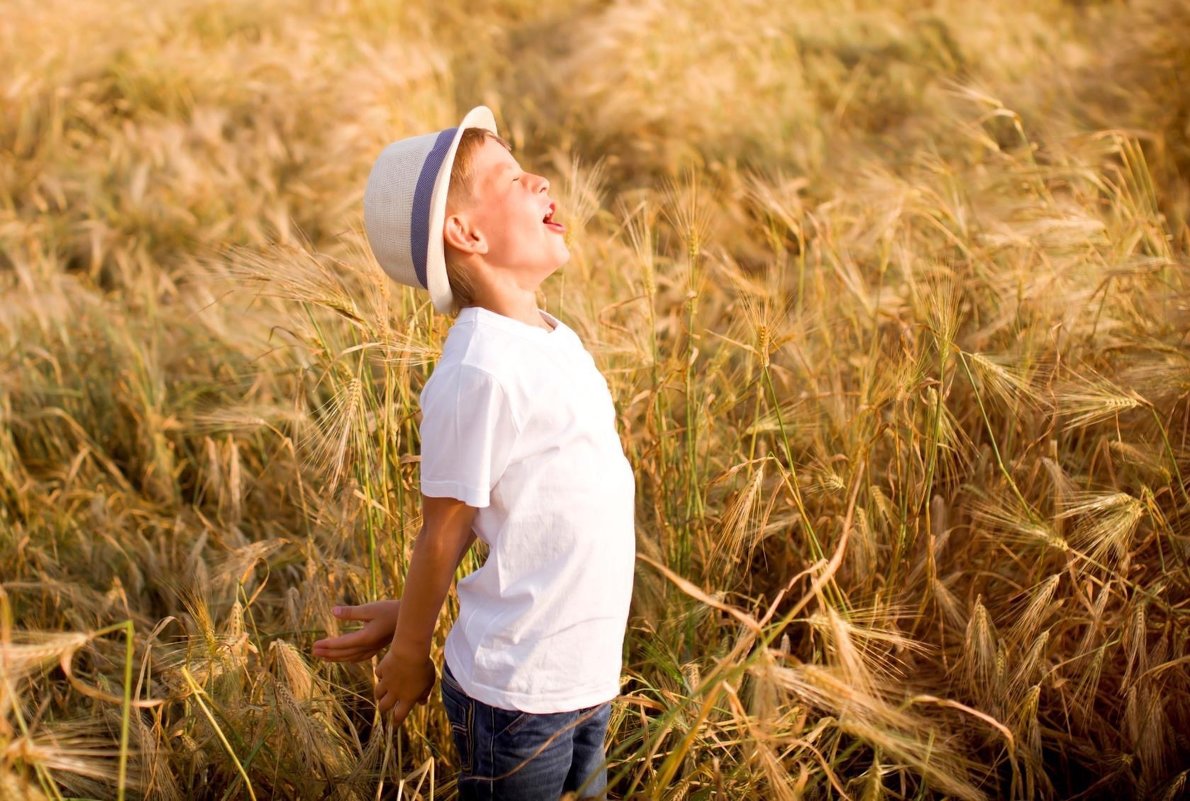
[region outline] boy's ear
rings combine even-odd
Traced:
[[[446,216],[443,226],[443,236],[446,244],[463,253],[486,254],[488,249],[486,241],[481,231],[464,215],[454,214]]]

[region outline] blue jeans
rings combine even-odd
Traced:
[[[444,664],[441,689],[442,698],[451,726],[461,768],[458,787],[460,801],[558,801],[564,793],[578,791],[581,798],[604,798],[607,784],[606,763],[603,744],[610,715],[610,702],[571,712],[536,714],[492,707],[468,696]]]

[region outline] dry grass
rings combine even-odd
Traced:
[[[434,3],[12,0],[0,20],[0,764],[3,798],[454,798],[448,726],[437,702],[416,710],[400,733],[380,724],[371,705],[369,667],[312,663],[306,649],[335,624],[332,604],[399,594],[418,517],[416,400],[450,323],[378,271],[361,236],[361,190],[373,156],[391,139],[447,125],[476,100],[492,104],[524,161],[547,171],[563,195],[573,259],[544,289],[542,303],[578,329],[607,376],[638,482],[638,569],[623,691],[613,714],[611,772],[616,797],[672,799],[1177,799],[1186,789],[1190,725],[1190,369],[1187,200],[1185,4],[1166,0],[1121,4],[848,3],[522,2]]]

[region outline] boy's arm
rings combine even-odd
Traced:
[[[414,705],[427,699],[435,679],[435,668],[429,657],[432,635],[456,569],[463,555],[474,539],[472,526],[477,510],[456,499],[423,497],[423,527],[416,542],[407,574],[392,645],[376,669],[377,683],[375,693],[381,712],[393,709],[393,722],[399,726]]]

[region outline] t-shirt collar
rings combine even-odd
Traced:
[[[492,325],[508,332],[542,336],[549,337],[559,332],[565,327],[562,322],[544,310],[537,310],[544,320],[554,326],[553,331],[547,331],[542,328],[530,325],[521,321],[478,306],[468,306],[460,310],[457,319],[461,322],[483,320],[485,325]]]

